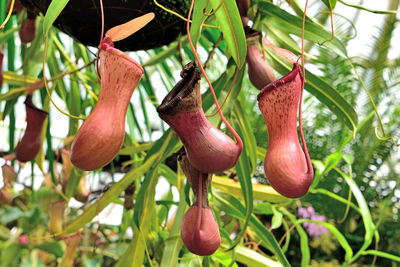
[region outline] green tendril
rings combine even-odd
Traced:
[[[371,93],[370,93],[365,84],[363,80],[352,63],[350,59],[351,58],[348,58],[348,62],[353,70],[356,74],[358,78],[361,83],[364,90],[367,94],[374,111],[377,116],[378,120],[380,126],[375,128],[375,134],[378,140],[386,141],[388,140],[392,140],[393,143],[397,146],[399,146],[399,144],[395,141],[393,136],[391,136],[387,137],[385,132],[384,127],[382,120],[380,116],[377,108],[374,101],[373,101]],[[380,136],[377,131],[378,127],[382,133],[383,136]]]

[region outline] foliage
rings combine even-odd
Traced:
[[[96,49],[84,46],[51,26],[68,1],[52,2],[45,16],[38,16],[36,24],[36,38],[28,45],[20,44],[17,32],[27,12],[13,15],[0,35],[0,40],[6,59],[3,64],[4,83],[0,90],[0,145],[2,156],[13,153],[22,134],[23,122],[22,101],[29,90],[33,90],[34,103],[50,113],[42,134],[42,148],[32,163],[9,162],[17,171],[11,204],[0,204],[0,266],[56,266],[67,252],[64,237],[78,232],[84,236],[74,256],[74,266],[238,266],[364,266],[396,266],[400,260],[398,213],[400,205],[398,149],[391,140],[382,141],[381,135],[398,137],[400,104],[395,97],[400,85],[400,59],[389,58],[392,36],[398,28],[396,13],[371,10],[364,6],[344,6],[342,1],[321,0],[309,1],[315,10],[308,13],[305,22],[305,41],[306,83],[303,110],[303,127],[315,173],[314,181],[308,194],[301,199],[288,199],[280,195],[269,186],[263,170],[263,163],[268,143],[266,125],[257,105],[257,92],[248,79],[245,62],[246,41],[235,1],[196,1],[191,29],[192,39],[198,42],[199,51],[220,103],[227,99],[222,111],[242,138],[244,149],[236,166],[230,170],[214,175],[210,192],[210,200],[219,225],[222,241],[221,247],[211,256],[202,257],[189,253],[179,235],[181,218],[192,202],[193,194],[177,162],[176,152],[183,146],[175,135],[157,116],[156,109],[164,95],[175,85],[183,65],[194,58],[185,34],[167,46],[128,54],[143,65],[144,75],[131,100],[126,120],[126,135],[123,147],[114,161],[101,171],[83,172],[62,159],[61,147],[68,149],[80,125],[80,120],[64,117],[53,107],[52,100],[66,113],[81,117],[87,116],[96,104],[100,86],[95,67]],[[248,14],[254,28],[260,30],[275,45],[300,54],[302,29],[303,7],[296,1],[252,0]],[[355,57],[347,51],[359,12],[365,15],[385,17],[378,36],[370,36],[369,41],[374,43],[369,54]],[[331,40],[329,17],[316,15],[340,7],[355,11],[355,17],[348,18],[344,29],[333,28],[340,32]],[[69,203],[61,222],[63,232],[50,232],[51,204],[61,199]],[[271,49],[265,48],[266,59],[281,76],[287,74],[291,66]],[[217,110],[206,83],[202,81],[202,105],[208,115]],[[82,178],[92,190],[86,202],[79,204],[73,200]],[[111,216],[121,216],[117,224],[103,223],[104,215],[110,207],[122,211]],[[398,10],[399,0],[388,0],[388,11]],[[355,72],[361,75],[371,93],[370,100]],[[217,115],[208,119],[216,126],[226,130]],[[60,189],[68,167],[71,171],[64,190]],[[4,20],[6,1],[0,0],[0,13]],[[313,215],[301,216],[305,208],[313,208]],[[43,73],[47,81],[49,92],[42,86]],[[315,226],[325,230],[316,233]]]

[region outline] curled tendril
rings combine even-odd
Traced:
[[[389,10],[385,11],[369,9],[364,7],[360,5],[356,5],[349,3],[346,2],[342,0],[339,0],[339,2],[347,6],[362,10],[373,13],[378,14],[396,14],[399,12],[396,10]]]
[[[391,140],[395,146],[400,146],[400,144],[396,142],[393,136],[385,137],[387,136],[380,136],[380,135],[378,131],[382,132],[381,127],[380,129],[377,125],[375,128],[375,134],[378,140],[385,141]]]
[[[331,38],[326,40],[321,43],[317,43],[321,46],[327,42],[331,42],[333,40],[335,36],[334,29],[333,15],[333,11],[334,10],[330,9],[330,13],[331,27]]]
[[[351,58],[347,58],[350,65],[353,70],[356,74],[358,78],[361,83],[364,90],[368,96],[369,99],[374,111],[377,116],[379,125],[375,129],[375,134],[378,140],[385,141],[391,140],[394,144],[395,146],[399,146],[399,145],[395,140],[393,136],[386,137],[385,131],[383,125],[383,123],[376,106],[375,103],[372,98],[371,94],[367,88],[363,80],[352,63],[350,59]],[[382,137],[378,132],[378,129],[380,130],[383,135]]]
[[[340,18],[350,25],[347,27],[349,28],[354,32],[351,36],[350,33],[350,31],[347,31],[349,36],[346,35],[341,33],[341,31],[336,30],[335,32],[335,36],[337,36],[346,40],[350,40],[355,39],[355,38],[357,35],[357,29],[354,22],[348,18],[343,15],[333,12],[333,14],[336,18]],[[330,14],[330,11],[320,11],[316,16],[320,15],[321,14]],[[337,21],[336,24],[337,26]]]
[[[48,43],[48,32],[45,37],[44,46],[43,59],[42,63],[43,71],[43,78],[44,86],[46,90],[46,92],[50,100],[53,105],[59,112],[68,117],[76,119],[82,120],[86,119],[86,116],[75,116],[71,114],[69,114],[61,110],[54,101],[51,96],[51,94],[47,84],[46,74],[45,73],[46,55]]]

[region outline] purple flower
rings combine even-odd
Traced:
[[[299,217],[304,218],[309,218],[309,215],[307,209],[303,207],[301,207],[298,209],[298,213]]]
[[[321,225],[309,222],[307,222],[302,224],[302,225],[309,235],[311,237],[316,238],[328,232],[327,228]],[[314,208],[311,206],[307,208],[301,207],[298,210],[298,216],[304,219],[309,219],[319,221],[326,221],[326,217],[325,216],[316,214]]]
[[[315,211],[313,207],[311,206],[307,208],[307,209],[303,207],[301,207],[298,209],[298,213],[299,217],[306,219],[310,219],[315,213]]]

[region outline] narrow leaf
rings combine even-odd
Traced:
[[[178,169],[178,173],[176,179],[176,180],[180,181],[178,187],[180,190],[180,200],[177,211],[174,217],[174,221],[170,231],[167,239],[166,239],[162,257],[160,265],[162,267],[173,267],[178,265],[178,261],[179,253],[181,249],[183,243],[179,233],[180,233],[180,228],[181,222],[187,207],[187,204],[185,200],[185,196],[183,178],[184,178],[180,169]]]
[[[241,263],[247,266],[270,267],[279,267],[283,266],[283,265],[253,250],[240,245],[238,246],[237,246],[235,250],[236,255],[236,260]],[[224,253],[230,256],[232,256],[232,251],[224,251]],[[224,244],[220,245],[224,248],[228,248],[226,244]]]
[[[253,184],[253,199],[256,200],[266,201],[274,203],[281,203],[286,202],[289,200],[283,196],[278,193],[270,186],[259,184]],[[240,183],[235,181],[231,179],[226,178],[217,176],[213,176],[212,183],[213,187],[220,189],[223,191],[229,192],[235,196],[241,198],[243,197],[241,188]]]
[[[43,32],[46,37],[48,33],[48,32],[55,21],[67,4],[68,4],[69,0],[52,0],[46,12],[43,23]]]
[[[216,11],[215,13],[219,24],[223,33],[225,39],[228,45],[228,48],[232,56],[239,68],[243,66],[245,62],[247,49],[246,40],[243,27],[237,6],[234,0],[216,0],[214,1],[210,1],[212,8]]]
[[[302,33],[302,18],[291,14],[268,1],[259,1],[259,11],[265,16],[264,19],[268,24],[272,24],[274,28],[275,27],[289,33],[294,34],[301,37]],[[315,43],[321,43],[328,39],[330,39],[332,34],[321,26],[306,18],[305,25],[305,30],[304,37],[305,39]],[[340,40],[335,37],[331,42],[327,42],[323,45],[334,50],[338,54],[346,58],[348,58],[346,47],[344,45]]]
[[[322,221],[313,220],[305,219],[301,219],[297,221],[297,224],[300,224],[304,222],[309,222],[319,224],[323,226],[329,230],[338,240],[340,244],[343,248],[345,251],[345,258],[346,262],[349,262],[353,254],[353,252],[350,245],[347,241],[344,235],[333,225],[329,223]]]
[[[117,183],[112,186],[98,201],[94,203],[82,214],[78,217],[73,220],[67,225],[65,229],[64,234],[69,234],[74,233],[78,230],[83,227],[88,223],[92,221],[92,219],[122,193],[133,181],[142,177],[153,165],[157,159],[157,155],[153,155],[152,157],[147,160],[138,168],[134,169],[128,173]]]

